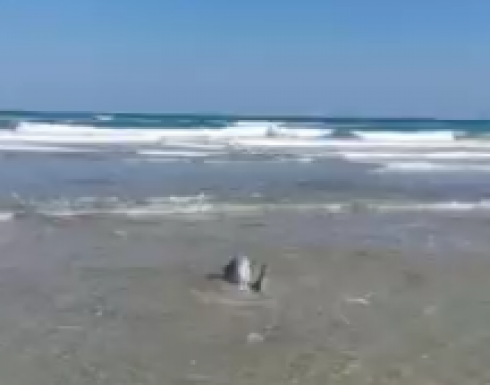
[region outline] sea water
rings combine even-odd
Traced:
[[[323,209],[365,205],[371,209],[436,210],[486,209],[490,186],[486,176],[490,171],[490,121],[449,121],[430,119],[381,119],[302,117],[248,117],[220,115],[36,112],[7,111],[0,114],[0,152],[2,159],[0,166],[0,194],[2,209],[7,211],[29,201],[54,206],[55,201],[94,210],[98,200],[124,202],[124,206],[152,204],[150,211],[189,210],[223,204],[230,210],[236,205],[246,204],[255,209],[262,204],[277,204],[285,207],[317,205]]]

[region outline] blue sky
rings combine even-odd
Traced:
[[[458,117],[490,117],[490,0],[480,0],[200,0],[0,0],[0,108],[143,111],[214,111],[218,112],[365,115],[424,115]]]

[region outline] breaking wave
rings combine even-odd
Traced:
[[[124,114],[95,114],[79,116],[53,114],[49,115],[20,115],[16,120],[14,115],[8,115],[14,125],[0,131],[0,152],[30,152],[50,154],[108,154],[127,155],[133,159],[145,159],[151,161],[211,159],[237,160],[236,155],[251,157],[255,160],[287,159],[308,162],[325,158],[339,158],[348,162],[381,164],[389,172],[412,170],[438,170],[442,168],[421,163],[431,161],[490,161],[490,123],[481,130],[482,123],[475,124],[474,130],[467,129],[467,123],[410,120],[404,121],[378,121],[334,122],[322,120],[234,120],[217,117],[174,116],[167,122],[168,117]],[[469,171],[483,171],[486,166],[463,166],[447,166],[446,170],[458,170],[465,167]],[[401,161],[413,164],[401,165]]]
[[[303,127],[271,122],[239,122],[219,128],[112,128],[54,123],[41,123],[21,121],[14,129],[0,131],[0,144],[16,142],[47,144],[94,145],[106,144],[163,145],[170,143],[203,143],[217,144],[225,142],[254,146],[327,146],[358,145],[362,142],[369,146],[378,145],[391,145],[398,146],[402,144],[413,145],[447,145],[456,140],[456,133],[449,131],[416,132],[364,131],[354,130],[349,138],[340,138],[333,128],[317,127]]]

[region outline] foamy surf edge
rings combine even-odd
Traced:
[[[409,162],[389,162],[374,170],[374,172],[381,173],[398,173],[402,172],[409,173],[435,173],[433,172],[442,173],[467,172],[486,173],[490,172],[490,164],[478,164],[465,162],[457,163],[445,163],[417,161]]]
[[[55,200],[44,202],[18,202],[15,209],[0,211],[0,221],[9,221],[14,219],[31,218],[73,219],[82,218],[115,218],[133,220],[156,220],[160,219],[196,217],[211,218],[224,215],[239,216],[260,215],[278,212],[329,214],[387,213],[420,212],[440,214],[449,213],[467,213],[490,214],[490,200],[470,201],[447,201],[433,202],[361,200],[341,202],[306,202],[302,203],[294,202],[275,203],[253,202],[220,202],[204,195],[200,196],[155,198],[141,202],[123,201],[115,197],[103,199],[97,198],[81,198],[73,201],[63,200]]]

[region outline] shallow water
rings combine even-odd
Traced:
[[[470,216],[446,217],[423,214],[306,214],[270,213],[266,215],[163,220],[150,222],[103,218],[19,219],[0,223],[0,370],[4,384],[159,384],[163,383],[252,384],[439,384],[484,383],[490,379],[487,362],[490,358],[489,301],[488,221]],[[270,265],[269,284],[263,298],[246,298],[205,278],[206,274],[219,270],[230,254],[239,250]]]

